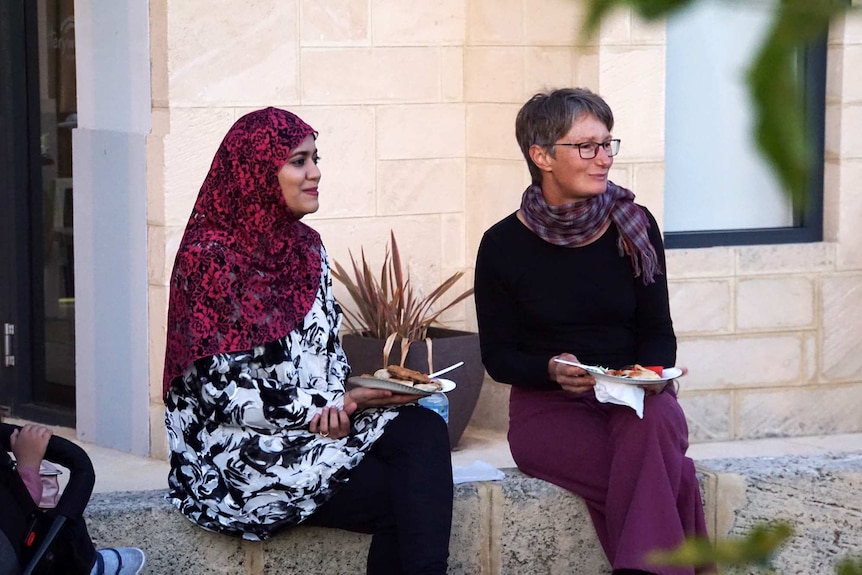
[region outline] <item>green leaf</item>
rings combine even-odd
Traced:
[[[652,20],[666,17],[692,3],[693,0],[625,0],[641,17],[647,20]]]
[[[801,82],[797,72],[796,59],[807,44],[826,32],[831,19],[848,8],[842,0],[781,0],[772,28],[754,59],[747,76],[750,94],[755,111],[754,135],[759,148],[784,188],[789,193],[794,209],[798,211],[803,206],[814,153],[812,140],[808,138]]]
[[[787,522],[774,522],[755,525],[745,537],[731,538],[718,541],[714,546],[706,539],[694,538],[688,539],[675,549],[667,552],[654,552],[650,557],[654,564],[673,566],[703,566],[711,564],[729,566],[756,565],[767,569],[774,555],[782,544],[793,535],[793,528]]]
[[[836,575],[862,575],[862,557],[848,557],[841,560],[836,567]]]
[[[587,13],[582,26],[582,34],[587,37],[594,35],[597,31],[605,17],[609,14],[616,8],[622,6],[626,0],[589,0]]]
[[[589,0],[586,16],[581,30],[583,35],[589,37],[596,33],[604,18],[617,8],[630,8],[646,20],[653,20],[666,17],[693,2],[695,0]]]

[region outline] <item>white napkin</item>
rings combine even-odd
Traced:
[[[487,481],[500,480],[504,479],[505,475],[502,471],[489,464],[479,460],[477,460],[467,466],[453,466],[453,482],[456,484],[477,481]]]
[[[640,386],[624,383],[613,382],[597,378],[595,388],[595,394],[598,401],[602,403],[611,403],[621,405],[628,406],[635,410],[639,418],[643,419],[644,389]]]

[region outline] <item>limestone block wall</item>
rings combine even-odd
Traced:
[[[331,257],[343,262],[363,248],[371,261],[378,264],[392,229],[416,284],[428,290],[456,270],[467,269],[462,288],[469,286],[476,249],[484,229],[516,209],[529,176],[514,139],[514,117],[520,105],[534,92],[547,87],[586,86],[604,95],[616,113],[615,135],[624,141],[611,179],[631,188],[662,222],[664,175],[664,25],[645,24],[625,11],[617,12],[594,39],[579,36],[584,3],[571,0],[431,0],[419,3],[396,0],[222,0],[215,2],[150,0],[152,130],[147,140],[150,427],[153,456],[164,456],[163,408],[160,396],[169,274],[185,222],[217,146],[234,120],[248,111],[273,104],[297,112],[320,132],[321,210],[306,220],[321,233]],[[862,269],[859,185],[862,181],[862,138],[849,127],[862,120],[862,79],[852,71],[862,60],[862,24],[856,15],[835,27],[830,40],[826,194],[828,241],[820,244],[674,251],[669,254],[672,305],[680,337],[680,362],[691,368],[682,395],[691,419],[693,440],[704,440],[862,430],[862,320]],[[446,315],[447,324],[457,327],[476,328],[471,302]]]

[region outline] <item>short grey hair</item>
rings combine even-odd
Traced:
[[[532,145],[538,145],[547,148],[553,158],[554,152],[552,145],[570,130],[574,122],[584,116],[593,116],[604,124],[610,132],[613,128],[614,122],[613,113],[605,100],[587,88],[564,88],[535,94],[519,110],[515,124],[516,139],[529,167],[533,183],[537,185],[541,183],[541,172],[530,157],[529,151]]]

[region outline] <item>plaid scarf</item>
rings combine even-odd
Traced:
[[[640,277],[645,285],[653,283],[655,274],[661,274],[656,252],[648,236],[649,221],[644,210],[634,204],[634,193],[609,181],[606,192],[583,201],[556,206],[548,205],[539,186],[531,184],[523,194],[520,209],[525,221],[534,232],[545,241],[559,246],[576,247],[589,243],[597,238],[609,216],[619,231],[618,246],[620,256],[628,255],[631,261],[634,277]]]

